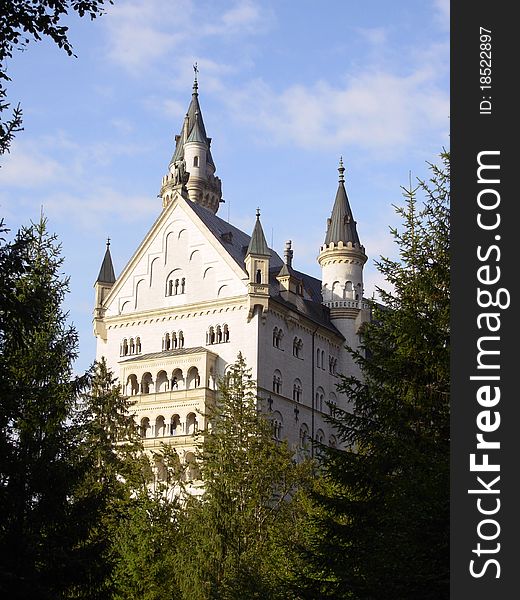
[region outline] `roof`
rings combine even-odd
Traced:
[[[204,223],[223,247],[245,273],[245,265],[244,261],[251,241],[251,236],[240,230],[218,216],[200,204],[187,200],[186,205],[190,207]],[[283,266],[283,261],[275,251],[268,248],[270,255],[270,266],[279,269]]]
[[[337,192],[331,216],[328,222],[325,244],[336,243],[341,241],[345,243],[349,242],[360,245],[360,241],[357,232],[356,225],[348,199],[345,187],[343,173],[344,169],[342,160],[340,158],[340,165],[338,169],[340,174]]]
[[[257,210],[256,220],[252,235],[247,249],[246,255],[253,254],[261,256],[270,256],[271,254],[267,244],[260,220],[260,214]]]
[[[279,293],[279,283],[276,278],[285,263],[274,250],[267,248],[270,254],[269,292],[271,298],[290,309],[295,310],[312,321],[328,329],[343,340],[343,336],[330,320],[329,309],[322,304],[322,281],[290,267],[291,275],[301,280],[308,298],[295,295],[295,303],[284,300]],[[225,221],[201,205],[188,200],[185,203],[196,213],[227,252],[245,272],[245,258],[252,239],[249,235]]]
[[[114,269],[109,248],[110,244],[108,240],[106,251],[103,260],[96,282],[99,283],[104,283],[113,284],[116,280]]]

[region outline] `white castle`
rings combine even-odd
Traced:
[[[363,299],[363,269],[367,257],[359,239],[344,185],[344,167],[340,160],[338,188],[326,234],[317,259],[322,271],[322,281],[294,269],[291,242],[286,242],[283,258],[267,245],[257,209],[255,226],[250,236],[216,215],[222,199],[221,187],[203,121],[196,77],[191,101],[160,191],[162,211],[120,275],[116,279],[108,245],[95,286],[94,332],[97,339],[97,360],[103,356],[120,381],[123,392],[137,401],[134,408],[146,449],[159,452],[163,442],[172,445],[188,469],[194,458],[194,434],[204,427],[205,406],[215,400],[218,381],[241,352],[254,377],[262,407],[272,420],[274,437],[287,440],[297,451],[312,451],[311,439],[334,446],[337,441],[325,417],[337,405],[345,408],[346,399],[337,393],[338,373],[360,375],[345,346],[358,348],[360,327],[369,317],[368,303]]]

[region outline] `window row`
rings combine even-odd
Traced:
[[[199,427],[197,415],[192,412],[187,415],[185,420],[181,421],[180,415],[176,414],[172,415],[168,420],[161,414],[152,423],[149,417],[143,417],[140,422],[139,427],[139,433],[142,438],[153,438],[169,436],[186,435],[195,435],[198,431]]]
[[[206,336],[206,345],[210,345],[220,343],[225,343],[230,341],[230,335],[228,325],[224,324],[223,326],[217,325],[216,327],[212,326],[208,329]]]
[[[165,333],[162,340],[162,350],[168,350],[180,348],[184,348],[184,338],[183,331],[178,331],[180,332]]]
[[[141,353],[141,342],[139,337],[135,338],[128,338],[130,339],[125,338],[121,343],[120,348],[120,356],[125,356],[139,354]]]
[[[185,377],[182,369],[178,368],[173,371],[169,376],[165,370],[159,371],[154,380],[150,372],[144,373],[139,380],[136,374],[131,374],[127,377],[126,386],[126,395],[130,396],[140,394],[160,393],[161,392],[194,389],[200,386],[201,379],[197,367],[189,367]]]
[[[185,294],[186,288],[186,277],[180,277],[178,278],[168,278],[167,282],[166,293],[167,296],[172,296],[181,294]]]

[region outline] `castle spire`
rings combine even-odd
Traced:
[[[198,67],[196,62],[193,66],[194,72],[194,79],[191,100],[182,127],[181,133],[175,136],[176,147],[168,168],[168,174],[163,178],[160,196],[163,200],[163,207],[169,206],[174,197],[174,190],[178,190],[185,198],[199,204],[216,213],[222,200],[221,181],[215,174],[216,167],[210,150],[211,140],[207,135],[199,101]]]
[[[326,245],[333,243],[337,244],[341,241],[345,244],[349,242],[353,244],[361,245],[358,235],[356,225],[348,199],[345,187],[344,178],[344,169],[342,157],[341,156],[338,169],[339,174],[338,187],[331,215],[327,222],[327,230],[325,240]]]
[[[112,261],[110,251],[110,238],[107,238],[105,255],[97,278],[96,283],[113,284],[116,280]]]

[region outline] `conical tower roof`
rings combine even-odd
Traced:
[[[261,210],[257,209],[256,216],[256,220],[249,245],[247,250],[246,255],[253,254],[261,256],[270,256],[271,254],[267,244],[260,220],[260,211]]]
[[[325,244],[343,242],[344,244],[349,243],[360,245],[360,242],[356,227],[356,222],[353,217],[346,191],[344,181],[344,170],[342,158],[340,159],[338,188],[331,216],[328,222]]]
[[[106,246],[106,250],[96,283],[113,284],[116,280],[115,274],[112,261],[109,246],[110,248],[110,238],[108,238]]]

